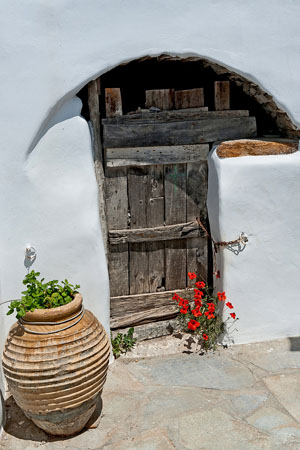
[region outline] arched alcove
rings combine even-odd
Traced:
[[[215,142],[228,139],[260,137],[266,139],[280,139],[296,137],[298,132],[287,114],[278,107],[272,97],[253,82],[248,80],[239,74],[206,59],[172,57],[166,54],[156,57],[144,57],[118,66],[105,73],[78,93],[83,102],[82,115],[93,124],[96,161],[96,172],[103,202],[102,209],[102,226],[105,221],[104,238],[107,242],[111,295],[111,321],[113,330],[133,325],[141,329],[140,336],[166,334],[171,319],[175,316],[176,307],[172,301],[171,291],[190,287],[186,272],[195,270],[211,284],[213,267],[209,242],[195,221],[198,217],[209,230],[206,207],[207,181],[207,154]],[[175,97],[178,91],[203,90],[204,98],[203,104],[192,107],[176,108],[175,103],[166,111],[145,107],[147,90],[170,90]],[[217,109],[215,101],[215,82],[227,82],[229,87],[227,107]],[[120,106],[107,115],[107,95],[110,88],[119,89]],[[199,130],[204,122],[210,131],[220,130],[203,136],[198,140],[193,130],[194,125]],[[185,122],[192,131],[191,141],[182,138],[186,132]],[[179,152],[181,156],[174,159],[174,152]],[[156,327],[150,324],[155,321],[160,321]],[[153,126],[158,131],[158,135],[153,134]],[[153,154],[158,155],[158,159],[153,158]],[[184,158],[180,152],[185,152]]]
[[[121,87],[124,114],[135,110],[139,107],[145,107],[145,89],[162,89],[171,87],[176,90],[183,89],[189,89],[197,87],[204,87],[205,101],[210,111],[214,109],[213,102],[213,81],[226,80],[231,81],[230,88],[231,109],[247,109],[251,115],[255,116],[257,120],[257,136],[270,135],[292,138],[300,137],[300,133],[286,112],[278,106],[270,94],[262,89],[259,85],[238,73],[207,59],[196,57],[184,58],[165,54],[155,57],[146,56],[143,58],[135,59],[127,63],[121,64],[106,72],[99,78],[101,86],[101,91],[103,95],[106,87]],[[83,107],[82,114],[89,120],[89,115],[87,103],[87,85],[77,94],[83,101]],[[105,106],[102,100],[101,104],[101,115],[105,118]]]

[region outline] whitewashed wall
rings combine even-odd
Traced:
[[[292,0],[283,1],[253,0],[249,2],[214,0],[169,1],[93,0],[64,0],[25,2],[17,0],[4,0],[1,5],[0,137],[1,141],[0,164],[0,208],[1,212],[0,235],[1,242],[0,263],[1,300],[19,297],[22,280],[25,274],[23,252],[28,241],[37,248],[38,256],[33,268],[41,270],[46,277],[68,278],[80,283],[86,300],[108,329],[109,323],[108,282],[97,214],[96,188],[87,125],[78,115],[80,110],[69,102],[88,81],[121,63],[143,56],[167,53],[184,56],[199,55],[220,63],[256,82],[273,96],[278,105],[288,112],[296,124],[300,124],[300,60],[299,56],[300,36],[300,3]],[[71,115],[69,119],[54,117],[67,102]],[[1,343],[11,322],[4,316],[2,308]],[[45,129],[58,121],[45,135]]]
[[[264,156],[251,156],[232,158],[219,158],[215,149],[209,157],[208,210],[212,236],[216,242],[236,240],[242,232],[246,233],[249,240],[245,247],[242,245],[238,254],[233,253],[239,250],[236,245],[230,249],[223,247],[217,255],[217,264],[220,269],[221,277],[217,282],[217,288],[226,292],[227,298],[232,304],[239,320],[231,329],[228,338],[236,343],[247,343],[300,335],[300,308],[299,303],[300,281],[299,273],[300,263],[300,224],[300,150],[293,154]],[[227,309],[224,315],[225,320],[231,311]]]

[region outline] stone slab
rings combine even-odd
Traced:
[[[300,448],[300,425],[296,427],[285,427],[278,429],[274,430],[272,434],[273,434],[274,438],[275,438],[281,442],[282,442],[282,444],[295,446],[295,450]]]
[[[186,415],[181,418],[178,423],[179,431],[179,438],[187,449],[194,450],[198,449],[213,450],[242,450],[267,449],[269,438],[266,434],[259,431],[241,421],[235,419],[220,410],[216,408],[208,411],[196,412],[190,415]]]
[[[168,425],[174,418],[182,416],[193,411],[206,410],[215,406],[223,404],[225,397],[218,391],[195,388],[187,388],[173,387],[169,388],[154,386],[148,393],[149,401],[143,405],[143,427],[153,426],[159,424]]]
[[[237,417],[244,417],[250,414],[259,407],[265,403],[268,399],[268,392],[262,393],[256,393],[251,391],[248,393],[242,393],[238,392],[233,395],[231,393],[226,395],[226,400],[223,405],[223,410],[228,413]]]
[[[151,430],[141,433],[134,437],[130,439],[123,440],[118,442],[115,442],[110,445],[106,445],[102,447],[97,448],[97,450],[156,450],[174,450],[174,446],[168,438],[165,432],[160,429],[151,429]]]
[[[234,390],[252,386],[255,381],[250,371],[242,364],[237,361],[233,361],[222,356],[214,355],[207,355],[200,357],[197,355],[181,355],[180,358],[169,357],[152,359],[147,361],[142,360],[129,368],[141,382],[155,385],[166,386],[181,386],[230,390]]]
[[[270,431],[276,428],[284,425],[287,426],[292,426],[297,425],[293,419],[289,416],[281,411],[272,407],[263,407],[256,411],[251,416],[247,418],[247,422],[255,427],[266,431]]]
[[[266,385],[285,409],[300,423],[300,375],[299,371],[291,374],[282,374],[265,378],[264,381]]]

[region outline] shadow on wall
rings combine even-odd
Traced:
[[[290,344],[290,351],[300,351],[300,336],[298,337],[291,337],[289,338]]]

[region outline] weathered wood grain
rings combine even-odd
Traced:
[[[215,81],[214,86],[214,99],[215,109],[216,111],[223,110],[229,110],[230,108],[230,82],[228,81]]]
[[[106,117],[113,117],[122,116],[122,101],[120,88],[105,88],[105,101]]]
[[[126,228],[128,223],[128,208],[127,185],[127,168],[108,169],[107,167],[106,172],[105,185],[106,207],[108,212],[107,217],[107,226],[109,230],[124,228]],[[121,244],[115,246],[109,245],[109,255],[108,262],[110,282],[110,288],[111,296],[124,295],[129,294],[128,255],[128,244]]]
[[[247,138],[251,138],[256,136],[256,121],[255,117],[230,117],[232,118],[213,119],[209,119],[150,124],[141,124],[131,123],[114,125],[110,124],[104,125],[104,148],[156,146],[209,143],[214,141]]]
[[[201,162],[199,163],[187,164],[187,220],[192,220],[199,216],[203,224],[207,225],[207,210],[206,206],[207,190],[207,162]],[[207,282],[208,260],[208,242],[203,231],[202,233],[203,238],[194,238],[187,240],[187,272],[195,272],[200,279]],[[195,282],[188,279],[188,286],[192,286]]]
[[[178,164],[174,165],[168,165],[164,166],[164,173],[165,177],[164,181],[165,189],[165,221],[166,225],[171,225],[186,222],[186,164]],[[185,288],[186,286],[186,244],[185,240],[172,240],[165,243],[166,277],[166,289]]]
[[[139,229],[128,229],[114,230],[109,232],[109,241],[111,245],[117,245],[123,243],[151,242],[179,239],[188,239],[202,237],[204,236],[204,232],[200,229],[197,221],[191,221],[186,223],[156,227],[150,227]],[[195,217],[199,217],[199,209],[198,211],[190,215]]]
[[[209,144],[195,144],[193,145],[169,146],[143,147],[115,148],[109,148],[105,150],[105,159],[107,167],[121,167],[163,164],[170,164],[192,162],[205,161],[209,152]]]
[[[101,138],[100,131],[100,123],[99,96],[100,90],[99,79],[91,81],[88,85],[88,103],[90,119],[93,131],[93,150],[94,156],[95,172],[98,188],[98,204],[101,228],[106,259],[108,262],[108,243],[106,215],[105,192],[105,179],[103,163]]]
[[[128,197],[130,213],[130,227],[135,229],[136,228],[147,227],[147,205],[148,183],[148,170],[143,168],[139,168],[129,168],[128,173]],[[130,294],[141,294],[139,293],[149,292],[149,279],[148,275],[149,271],[149,260],[145,243],[133,243],[129,245],[130,255],[130,267],[129,271],[130,285]]]
[[[153,322],[148,323],[134,326],[134,336],[139,342],[142,341],[169,335],[176,331],[180,331],[180,326],[179,321],[175,318],[164,320],[160,320]],[[125,326],[125,328],[117,328],[112,331],[112,337],[115,338],[119,332],[124,333],[122,334],[127,334],[131,326]]]
[[[149,166],[148,173],[148,188],[147,211],[147,227],[164,226],[164,195],[163,172],[163,167],[160,165]],[[164,284],[165,274],[164,255],[165,251],[163,242],[150,242],[145,246],[148,253],[148,264],[149,292],[155,292],[159,289],[164,289]]]
[[[156,90],[146,90],[145,92],[146,100],[145,104],[146,108],[154,107],[158,108],[162,110],[170,110],[174,108],[174,89],[160,89]]]
[[[111,298],[111,328],[115,328],[127,326],[132,326],[169,317],[174,317],[178,311],[178,305],[172,298],[175,291],[166,292],[116,297]],[[179,295],[184,296],[188,295],[188,291],[184,290],[180,291],[176,291]]]
[[[198,88],[194,89],[186,90],[175,91],[175,109],[195,108],[204,106],[204,92],[203,88]]]
[[[239,117],[249,117],[249,110],[237,110],[215,111],[208,111],[208,107],[201,107],[199,108],[193,108],[180,110],[164,111],[153,113],[147,112],[125,115],[114,118],[106,118],[102,119],[102,125],[113,124],[118,124],[131,122],[136,123],[148,123],[164,122],[182,120],[192,120],[224,118]]]

